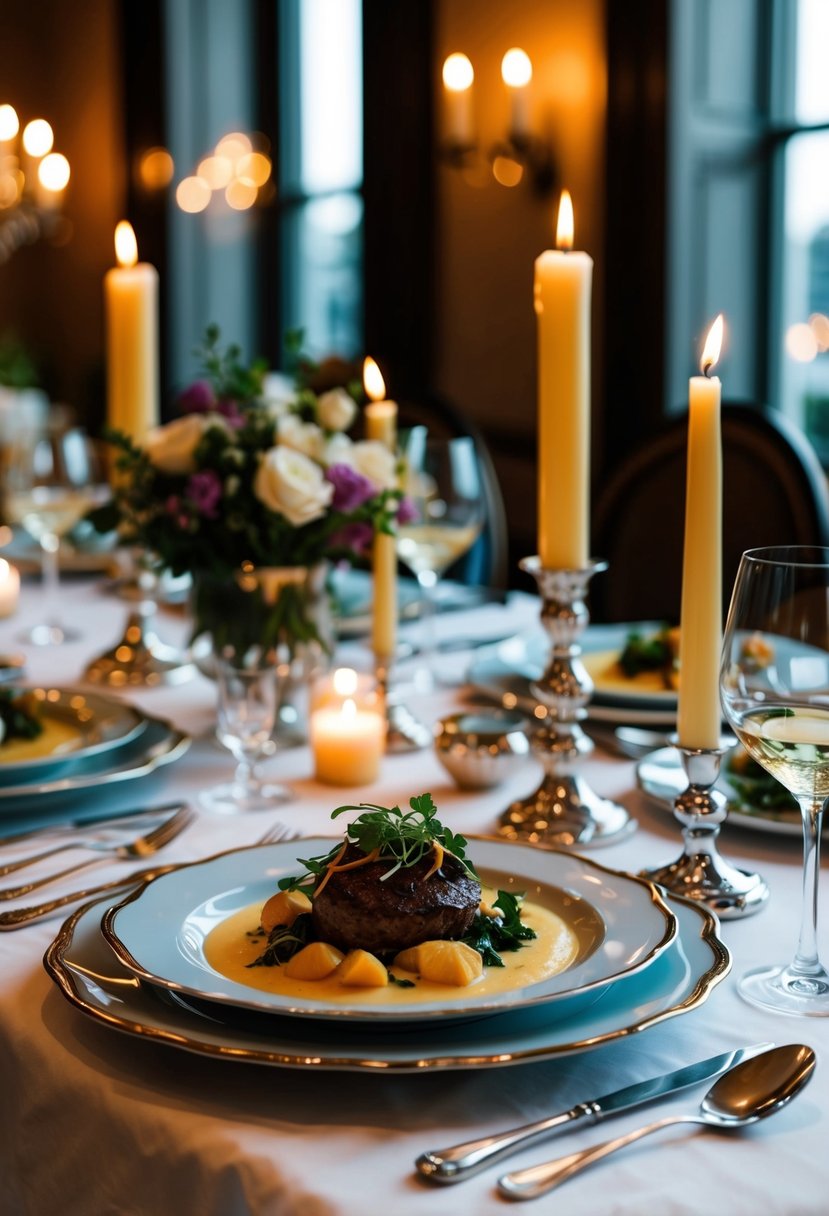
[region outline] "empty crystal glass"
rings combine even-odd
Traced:
[[[240,656],[233,648],[228,647],[215,656],[214,671],[218,689],[217,736],[238,762],[232,782],[202,792],[201,803],[209,810],[230,813],[269,809],[289,799],[291,793],[284,787],[261,779],[257,771],[258,763],[275,753],[276,745],[272,737],[277,709],[277,672],[271,655],[257,651]]]

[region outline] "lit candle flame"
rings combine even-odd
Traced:
[[[724,321],[723,314],[719,314],[713,323],[706,338],[700,363],[701,370],[704,375],[708,376],[713,368],[719,360],[721,351],[724,329]]]
[[[559,206],[556,235],[556,245],[558,249],[568,251],[572,250],[574,241],[574,216],[572,202],[569,190],[563,189],[561,196]]]
[[[121,221],[116,225],[115,236],[115,249],[119,267],[130,267],[136,264],[138,257],[137,244],[133,228],[128,221]]]
[[[366,357],[363,366],[363,381],[366,394],[373,401],[380,401],[385,399],[386,389],[384,379],[376,362],[370,357]]]
[[[334,691],[339,695],[345,697],[351,697],[356,693],[358,685],[358,678],[356,670],[348,668],[339,668],[334,672],[333,679],[333,683]]]
[[[472,86],[474,79],[474,71],[470,60],[464,53],[456,52],[449,55],[444,62],[442,70],[442,77],[445,88],[453,92],[465,92]]]
[[[355,719],[357,712],[357,708],[355,700],[351,698],[347,698],[343,703],[341,710],[342,717],[348,719]]]
[[[507,51],[502,59],[501,66],[502,79],[507,86],[513,88],[524,88],[529,84],[532,78],[532,64],[530,58],[523,49],[514,47]]]

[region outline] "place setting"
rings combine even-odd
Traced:
[[[824,810],[829,791],[829,215],[819,172],[829,114],[823,59],[829,20],[815,0],[769,5],[625,5],[438,0],[389,8],[372,0],[289,0],[273,5],[89,5],[89,21],[9,0],[0,136],[0,886],[3,1212],[25,1216],[91,1213],[269,1216],[272,1212],[493,1214],[516,1202],[574,1213],[704,1212],[821,1214],[825,1208],[829,975],[820,926]]]

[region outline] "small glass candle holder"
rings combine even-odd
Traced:
[[[333,673],[319,678],[312,687],[309,731],[317,781],[336,786],[347,787],[368,785],[377,779],[385,746],[386,724],[384,700],[373,678],[349,668],[338,668]]]

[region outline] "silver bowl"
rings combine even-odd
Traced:
[[[490,709],[482,711],[464,711],[452,715],[438,722],[435,727],[435,750],[438,758],[460,788],[483,789],[493,787],[504,781],[525,764],[530,751],[528,733],[530,722],[520,714],[506,710]]]

